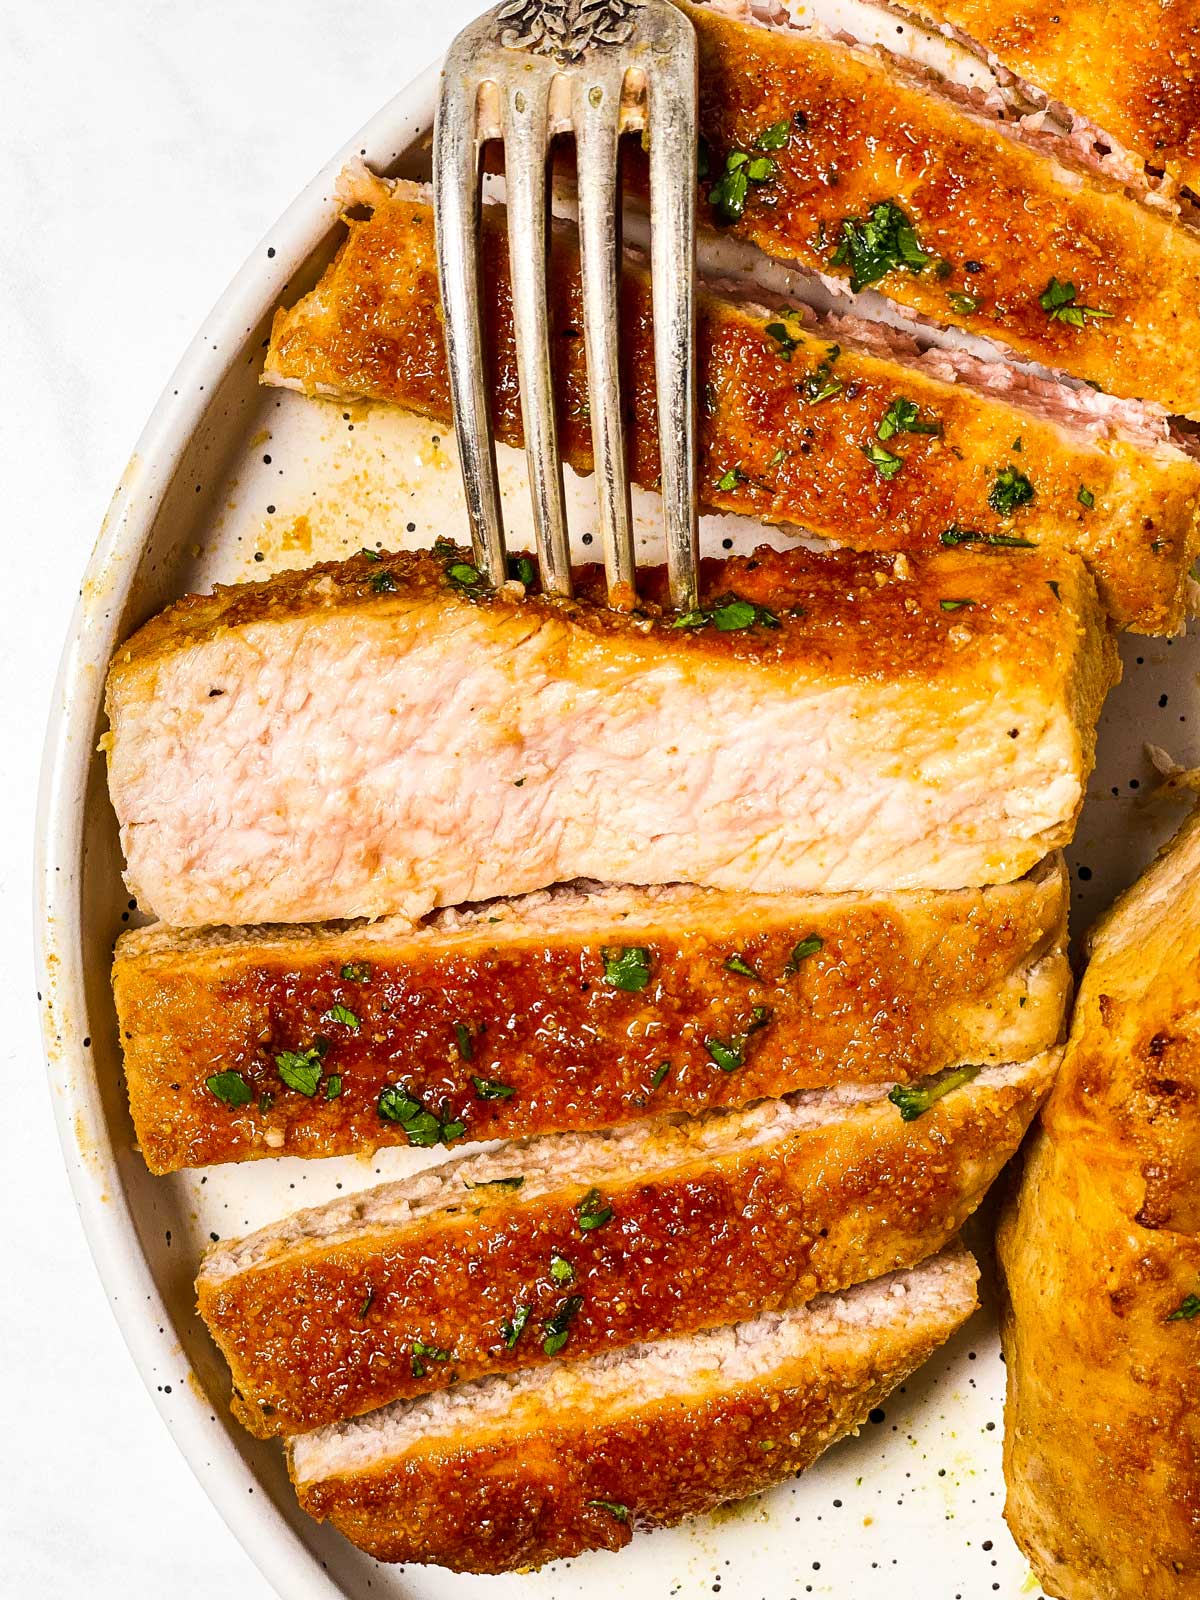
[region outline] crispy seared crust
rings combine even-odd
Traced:
[[[779,318],[702,293],[697,336],[701,497],[711,507],[800,526],[857,548],[937,549],[942,531],[955,524],[1072,551],[1087,561],[1117,622],[1147,633],[1176,633],[1183,620],[1186,576],[1199,541],[1200,462],[1165,444],[1155,447],[1075,435],[1035,412],[842,342],[835,364],[842,391],[814,406],[805,396],[803,381],[829,358],[830,342],[788,320],[789,351],[764,330]],[[275,318],[263,379],[315,394],[385,400],[447,423],[450,414],[430,205],[401,187],[393,196],[380,183],[378,203],[368,220],[347,220],[349,236],[316,290]],[[551,299],[559,446],[574,468],[593,470],[575,235],[557,234],[553,245]],[[622,320],[625,414],[631,475],[642,486],[658,487],[659,462],[649,281],[644,269],[630,262],[625,271]],[[503,211],[487,207],[482,241],[496,436],[511,446],[522,442]],[[906,465],[890,481],[882,478],[863,453],[899,393],[942,424],[941,436],[914,434],[897,441]],[[1021,465],[1037,495],[1015,518],[1001,518],[987,503],[996,472],[1010,462],[1019,436]],[[1078,499],[1081,485],[1095,497],[1090,511]]]
[[[1193,188],[1200,189],[1200,15],[1188,1],[1126,0],[1117,8],[1102,0],[1074,0],[1068,11],[1054,0],[901,0],[902,8],[937,23],[948,23],[997,57],[1003,65],[1088,118],[1142,156],[1155,169],[1165,169]]]
[[[1184,354],[1200,347],[1200,236],[1131,199],[1119,188],[1084,171],[1074,172],[1008,136],[1002,125],[971,114],[890,60],[820,36],[742,23],[709,9],[684,6],[697,27],[700,48],[701,124],[718,173],[731,150],[751,151],[765,128],[803,113],[804,131],[792,126],[786,145],[770,154],[777,167],[771,183],[751,187],[742,218],[732,230],[770,253],[838,276],[848,269],[832,264],[846,218],[862,218],[878,200],[896,200],[912,218],[922,248],[952,265],[949,273],[889,271],[877,288],[925,316],[999,339],[1026,357],[1096,383],[1113,394],[1156,401],[1178,413],[1200,415],[1200,364]],[[1077,303],[1113,313],[1111,319],[1077,328],[1049,317],[1038,302],[1052,275],[1077,286]],[[983,301],[976,313],[957,312],[947,296],[965,292]],[[981,262],[981,272],[966,273],[966,260]]]
[[[577,601],[462,591],[447,578],[448,560],[412,553],[332,564],[177,602],[127,641],[113,661],[108,687],[110,785],[134,890],[144,908],[180,925],[404,915],[587,876],[622,882],[688,881],[747,891],[942,888],[1015,879],[1070,836],[1094,754],[1095,717],[1120,667],[1089,574],[1075,559],[1041,552],[891,556],[797,549],[701,564],[706,604],[733,593],[776,614],[778,626],[680,628],[655,608],[662,570],[644,574],[641,615],[608,611],[596,569],[581,573]],[[337,772],[338,784],[315,792],[305,776],[311,759]]]
[[[879,1301],[871,1322],[831,1311],[815,1319],[810,1339],[752,1376],[711,1370],[665,1388],[651,1379],[633,1405],[606,1403],[603,1374],[589,1390],[580,1368],[564,1375],[577,1381],[519,1397],[499,1426],[471,1427],[392,1454],[382,1445],[378,1457],[361,1467],[312,1478],[297,1470],[299,1451],[289,1451],[289,1464],[302,1506],[379,1560],[432,1563],[472,1572],[500,1572],[534,1567],[593,1548],[620,1549],[637,1529],[669,1526],[731,1500],[760,1492],[807,1468],[826,1447],[853,1430],[968,1317],[974,1305],[974,1263],[965,1252],[953,1252],[955,1279],[938,1303],[913,1308],[903,1296],[887,1302],[885,1285],[869,1285],[852,1298],[856,1308]]]
[[[1200,816],[1100,923],[1081,988],[1063,1071],[1042,1119],[1015,1203],[1004,1216],[999,1245],[1010,1301],[1003,1327],[1009,1383],[1005,1445],[1009,1524],[1049,1593],[1074,1600],[1191,1600],[1200,1595],[1200,1414],[1197,1409],[1200,1311],[1200,1280]]]
[[[581,1229],[578,1208],[597,1180],[600,1135],[584,1136],[567,1171],[513,1189],[462,1189],[462,1200],[395,1221],[402,1184],[364,1197],[384,1219],[362,1223],[354,1203],[337,1202],[338,1229],[319,1238],[323,1212],[312,1212],[209,1253],[197,1283],[200,1312],[233,1370],[235,1414],[259,1437],[300,1431],[486,1372],[542,1362],[545,1326],[570,1293],[583,1295],[563,1356],[571,1360],[630,1341],[695,1330],[796,1303],[922,1260],[952,1237],[1017,1144],[1053,1075],[1059,1053],[1051,1051],[1021,1068],[989,1069],[909,1123],[885,1097],[848,1104],[835,1115],[753,1139],[761,1112],[730,1113],[726,1143],[697,1155],[685,1128],[651,1123],[625,1168],[603,1173],[601,1199],[614,1213],[602,1226]],[[519,1176],[535,1159],[518,1145],[472,1171]],[[506,1349],[500,1326],[523,1304],[531,1308],[528,1328],[513,1350]],[[418,1340],[451,1354],[413,1366],[413,1345]],[[572,1286],[555,1281],[549,1271],[555,1253],[573,1266]]]
[[[414,932],[392,922],[335,927],[222,930],[207,937],[158,926],[125,934],[118,942],[113,977],[131,1107],[140,1150],[153,1172],[275,1155],[325,1156],[405,1142],[404,1129],[378,1115],[380,1092],[397,1081],[426,1105],[445,1106],[473,1140],[610,1126],[655,1111],[699,1111],[828,1084],[914,1081],[955,1062],[1022,1061],[1058,1041],[1069,987],[1066,939],[1067,884],[1061,858],[1016,883],[980,890],[869,896],[754,896],[693,889],[613,891],[490,903],[466,921],[456,915]],[[331,1039],[324,1070],[339,1077],[342,1091],[334,1100],[289,1091],[275,1067],[279,1051],[306,1048],[317,1035]],[[703,1045],[742,1033],[753,1005],[771,1006],[771,1023],[755,1032],[742,1070],[719,1072]],[[653,974],[642,990],[628,993],[606,981],[604,949],[644,948]],[[205,1085],[220,1071],[240,1072],[255,1098],[243,1108],[228,1108]],[[822,947],[788,970],[794,949],[815,935]],[[475,1079],[511,1089],[508,1098],[481,1099]],[[762,975],[760,982],[725,967],[738,957]],[[329,1008],[347,1006],[357,1022],[339,1024]],[[455,1028],[467,1028],[465,1056]]]

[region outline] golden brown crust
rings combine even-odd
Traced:
[[[562,1355],[573,1360],[613,1346],[738,1320],[914,1264],[948,1242],[1017,1144],[1053,1074],[1056,1051],[995,1082],[986,1076],[947,1095],[916,1121],[906,1122],[887,1099],[865,1103],[826,1123],[667,1168],[606,1180],[600,1199],[614,1214],[602,1226],[581,1229],[578,1210],[590,1185],[572,1182],[525,1200],[521,1190],[474,1191],[468,1207],[392,1226],[377,1222],[325,1239],[302,1237],[240,1271],[202,1270],[197,1286],[201,1314],[233,1370],[235,1414],[259,1437],[303,1430],[492,1370],[542,1363],[545,1328],[571,1295],[582,1295]],[[526,1331],[509,1351],[500,1328],[522,1305],[530,1308]],[[549,1267],[557,1254],[574,1269],[569,1285],[555,1280]],[[450,1354],[441,1360],[413,1361],[415,1341]]]
[[[684,6],[698,29],[701,65],[701,126],[719,173],[729,151],[752,151],[764,130],[782,120],[791,126],[787,143],[770,154],[776,168],[771,183],[751,186],[743,215],[732,230],[771,254],[839,275],[848,269],[832,262],[846,218],[864,218],[874,202],[893,200],[910,216],[923,250],[950,263],[950,272],[890,270],[877,285],[881,291],[923,315],[999,339],[1022,355],[1097,384],[1114,394],[1157,401],[1172,411],[1200,415],[1200,365],[1179,355],[1200,343],[1200,236],[1128,198],[1118,187],[1082,172],[1076,174],[1008,136],[1001,126],[971,114],[889,62],[817,36],[741,23],[705,7]],[[1049,316],[1038,302],[1051,277],[1076,285],[1076,303],[1112,314],[1079,328]],[[948,296],[967,293],[982,302],[975,313],[958,310]],[[983,270],[967,272],[969,259]]]
[[[865,1421],[869,1412],[931,1355],[969,1311],[964,1307],[896,1319],[888,1326],[838,1330],[759,1377],[734,1384],[715,1377],[708,1390],[667,1397],[650,1393],[637,1410],[610,1417],[599,1407],[519,1420],[502,1437],[442,1439],[361,1470],[305,1482],[292,1474],[302,1507],[381,1561],[435,1563],[461,1571],[496,1573],[533,1567],[590,1549],[622,1549],[636,1529],[670,1526],[728,1501],[760,1492],[807,1468],[825,1449]]]
[[[118,942],[113,977],[131,1108],[140,1151],[153,1172],[277,1154],[319,1157],[407,1142],[403,1128],[379,1116],[379,1095],[391,1083],[464,1125],[469,1140],[611,1126],[646,1114],[727,1106],[825,1084],[913,1081],[956,1062],[1023,1060],[1058,1041],[1069,984],[1065,951],[1066,879],[1060,862],[1015,884],[981,890],[866,896],[769,897],[696,890],[674,901],[631,890],[613,903],[600,896],[551,923],[522,921],[521,902],[496,902],[485,919],[455,931],[348,928],[255,931],[208,943],[167,930],[127,934]],[[278,1053],[306,1049],[320,1036],[331,1041],[322,1065],[341,1087],[335,1099],[294,1092],[278,1076]],[[730,1074],[717,1069],[704,1042],[742,1034],[753,1006],[770,1005],[771,1020],[752,1034],[744,1066]],[[605,950],[645,950],[650,974],[641,990],[625,991],[606,978]],[[237,1072],[254,1098],[242,1107],[228,1107],[206,1084],[218,1072]],[[728,961],[746,963],[761,977],[728,970]]]
[[[1194,189],[1200,189],[1200,15],[1190,0],[1126,0],[1117,8],[1102,0],[1077,0],[1067,9],[1055,0],[902,0],[905,9],[937,22],[947,22],[995,55],[1004,66],[1088,118],[1143,157],[1152,168],[1166,170]]]
[[[1175,632],[1182,621],[1186,574],[1199,540],[1200,464],[1179,452],[1073,435],[1038,414],[843,342],[833,364],[839,392],[813,405],[804,384],[829,357],[831,342],[800,326],[702,293],[697,333],[701,497],[710,507],[798,525],[860,548],[938,549],[942,532],[955,525],[1072,551],[1086,559],[1117,622],[1148,632]],[[275,318],[264,376],[311,393],[384,400],[448,423],[449,397],[440,321],[431,206],[400,191],[379,203],[367,221],[348,220],[348,238],[315,291]],[[575,236],[559,235],[553,245],[551,307],[559,443],[566,459],[581,472],[593,468]],[[629,263],[624,278],[621,328],[630,469],[635,482],[657,488],[659,454],[649,284],[646,271]],[[496,436],[512,446],[523,444],[503,213],[491,206],[484,211],[483,266]],[[920,406],[922,420],[941,423],[941,435],[907,434],[888,446],[905,464],[889,481],[866,458],[882,419],[899,395]],[[1001,517],[987,502],[997,471],[1017,464],[1035,487],[1035,499],[1012,517]],[[783,325],[793,349],[765,331]],[[1094,499],[1090,509],[1079,500],[1081,487]]]
[[[1116,906],[1097,930],[1092,960],[1083,980],[1064,1067],[1028,1160],[1019,1194],[1003,1220],[999,1245],[1010,1297],[1004,1328],[1009,1380],[1006,1439],[1007,1517],[1049,1593],[1075,1600],[1183,1600],[1200,1595],[1200,1416],[1196,1404],[1200,1341],[1200,825],[1193,820],[1163,859]]]

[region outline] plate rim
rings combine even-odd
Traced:
[[[156,1366],[179,1361],[172,1320],[142,1248],[100,1102],[88,1041],[87,998],[83,979],[81,886],[84,846],[84,799],[107,666],[118,643],[118,625],[163,492],[233,362],[238,341],[281,299],[287,284],[329,226],[334,182],[348,159],[358,156],[385,167],[430,132],[443,57],[437,57],[371,117],[310,180],[253,248],[195,333],[149,414],[105,513],[72,612],[52,691],[38,784],[33,877],[34,960],[45,1065],[62,1156],[92,1260],[134,1366],[171,1437],[219,1515],[261,1574],[285,1600],[343,1600],[344,1589],[321,1569],[270,1495],[245,1493],[246,1466],[206,1398],[190,1386],[167,1399],[154,1382]]]

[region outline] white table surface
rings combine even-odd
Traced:
[[[60,1159],[43,1069],[33,988],[29,909],[37,775],[51,683],[77,585],[108,500],[142,425],[188,339],[268,225],[347,136],[429,60],[476,7],[474,0],[361,0],[351,8],[308,0],[210,0],[196,7],[151,0],[43,0],[37,5],[0,5],[0,303],[4,306],[0,381],[1,524],[12,571],[3,591],[0,820],[0,970],[7,976],[0,1125],[0,1198],[8,1224],[0,1308],[0,1384],[4,1397],[0,1470],[0,1595],[6,1600],[134,1600],[164,1594],[175,1600],[260,1600],[272,1593],[214,1512],[163,1428],[125,1351],[90,1261]]]

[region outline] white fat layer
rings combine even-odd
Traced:
[[[884,1106],[892,1083],[811,1089],[734,1110],[714,1109],[693,1116],[677,1113],[600,1131],[552,1134],[508,1143],[452,1159],[409,1178],[336,1199],[326,1205],[293,1214],[241,1240],[224,1241],[206,1253],[200,1276],[212,1284],[254,1267],[292,1247],[353,1240],[368,1229],[405,1227],[437,1213],[450,1214],[476,1204],[528,1204],[558,1189],[646,1180],[655,1173],[673,1172],[695,1161],[715,1162]],[[1002,1088],[1034,1082],[1051,1071],[1057,1050],[1022,1063],[987,1066],[955,1093],[974,1104]],[[519,1191],[474,1191],[474,1186],[516,1176],[523,1180]]]
[[[434,1439],[461,1434],[475,1440],[483,1429],[505,1430],[530,1417],[545,1417],[570,1427],[573,1416],[606,1421],[673,1403],[698,1403],[756,1384],[797,1381],[796,1362],[818,1363],[808,1381],[820,1381],[820,1369],[835,1366],[843,1349],[860,1347],[864,1335],[882,1342],[890,1332],[911,1338],[920,1326],[937,1328],[945,1336],[974,1309],[977,1268],[970,1254],[956,1246],[914,1267],[785,1312],[767,1313],[739,1324],[622,1348],[583,1360],[488,1376],[299,1436],[291,1442],[292,1467],[298,1483],[374,1468]]]

